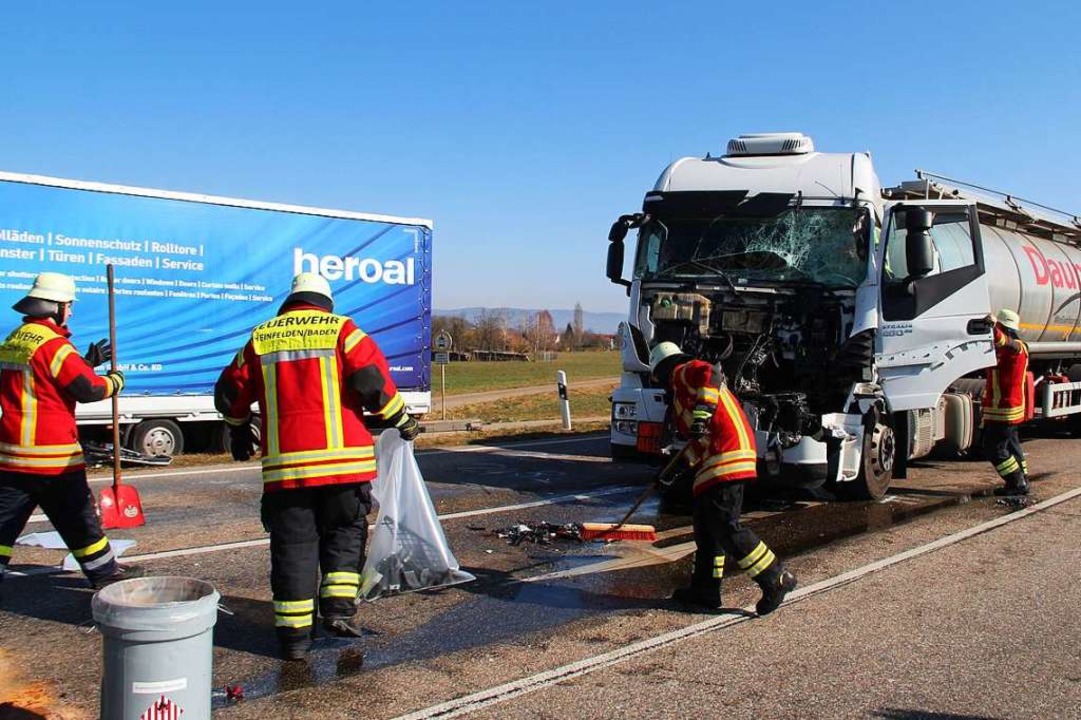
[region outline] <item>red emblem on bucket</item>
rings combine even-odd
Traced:
[[[164,695],[159,698],[140,716],[139,720],[178,720],[184,711],[175,703]]]

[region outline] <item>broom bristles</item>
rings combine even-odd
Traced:
[[[583,540],[601,539],[606,540],[624,540],[653,542],[657,539],[655,527],[651,525],[632,524],[618,525],[614,523],[582,523],[580,535]]]

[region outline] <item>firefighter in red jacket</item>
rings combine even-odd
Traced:
[[[325,278],[308,272],[295,276],[290,293],[276,317],[254,328],[250,340],[221,374],[215,389],[216,405],[232,432],[232,455],[238,461],[252,457],[251,404],[257,401],[262,419],[261,441],[263,490],[262,519],[271,539],[271,582],[277,635],[283,659],[304,659],[310,649],[316,609],[327,632],[340,637],[360,637],[361,631],[354,619],[367,534],[366,516],[371,510],[370,483],[376,473],[373,440],[362,419],[365,409],[412,441],[419,432],[419,424],[406,413],[404,402],[391,378],[388,363],[374,341],[347,317],[334,314],[331,290]],[[317,608],[315,580],[321,569]]]
[[[1020,318],[1016,312],[1001,308],[996,316],[992,316],[994,345],[996,353],[996,365],[986,371],[986,382],[981,400],[982,439],[985,456],[990,460],[999,476],[1004,480],[1006,486],[994,489],[996,495],[1026,495],[1029,491],[1027,462],[1019,440],[1018,427],[1026,418],[1026,378],[1029,355],[1027,346],[1018,336]]]
[[[97,588],[119,580],[143,575],[141,567],[119,565],[98,520],[95,499],[89,487],[75,419],[75,403],[99,401],[119,393],[125,384],[122,372],[97,376],[93,368],[111,358],[111,349],[105,340],[92,344],[84,359],[73,347],[67,325],[75,298],[75,282],[70,276],[45,271],[38,275],[27,295],[12,307],[24,316],[22,325],[12,332],[0,346],[0,581],[12,556],[12,547],[36,506],[40,506],[79,563],[90,584]]]
[[[650,366],[653,377],[670,389],[676,427],[681,436],[688,438],[686,457],[693,474],[693,524],[696,547],[694,566],[690,586],[675,590],[674,600],[713,609],[721,607],[721,584],[727,556],[762,588],[762,596],[755,606],[759,615],[766,615],[779,607],[787,593],[796,587],[796,577],[784,568],[773,552],[753,532],[739,524],[745,486],[756,478],[756,454],[754,433],[738,401],[726,386],[721,367],[686,356],[675,343],[661,342],[650,353]]]

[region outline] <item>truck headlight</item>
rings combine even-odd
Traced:
[[[613,419],[617,420],[624,419],[632,419],[637,417],[636,403],[614,402],[612,408]]]

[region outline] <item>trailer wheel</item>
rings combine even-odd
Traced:
[[[182,454],[184,449],[184,439],[180,426],[174,421],[167,419],[152,419],[140,422],[132,429],[130,444],[131,449],[141,454],[153,456],[173,456]]]
[[[889,423],[884,421],[884,414],[875,408],[864,432],[860,474],[855,481],[847,484],[855,500],[878,500],[886,495],[892,478],[893,468],[897,450],[895,433]]]

